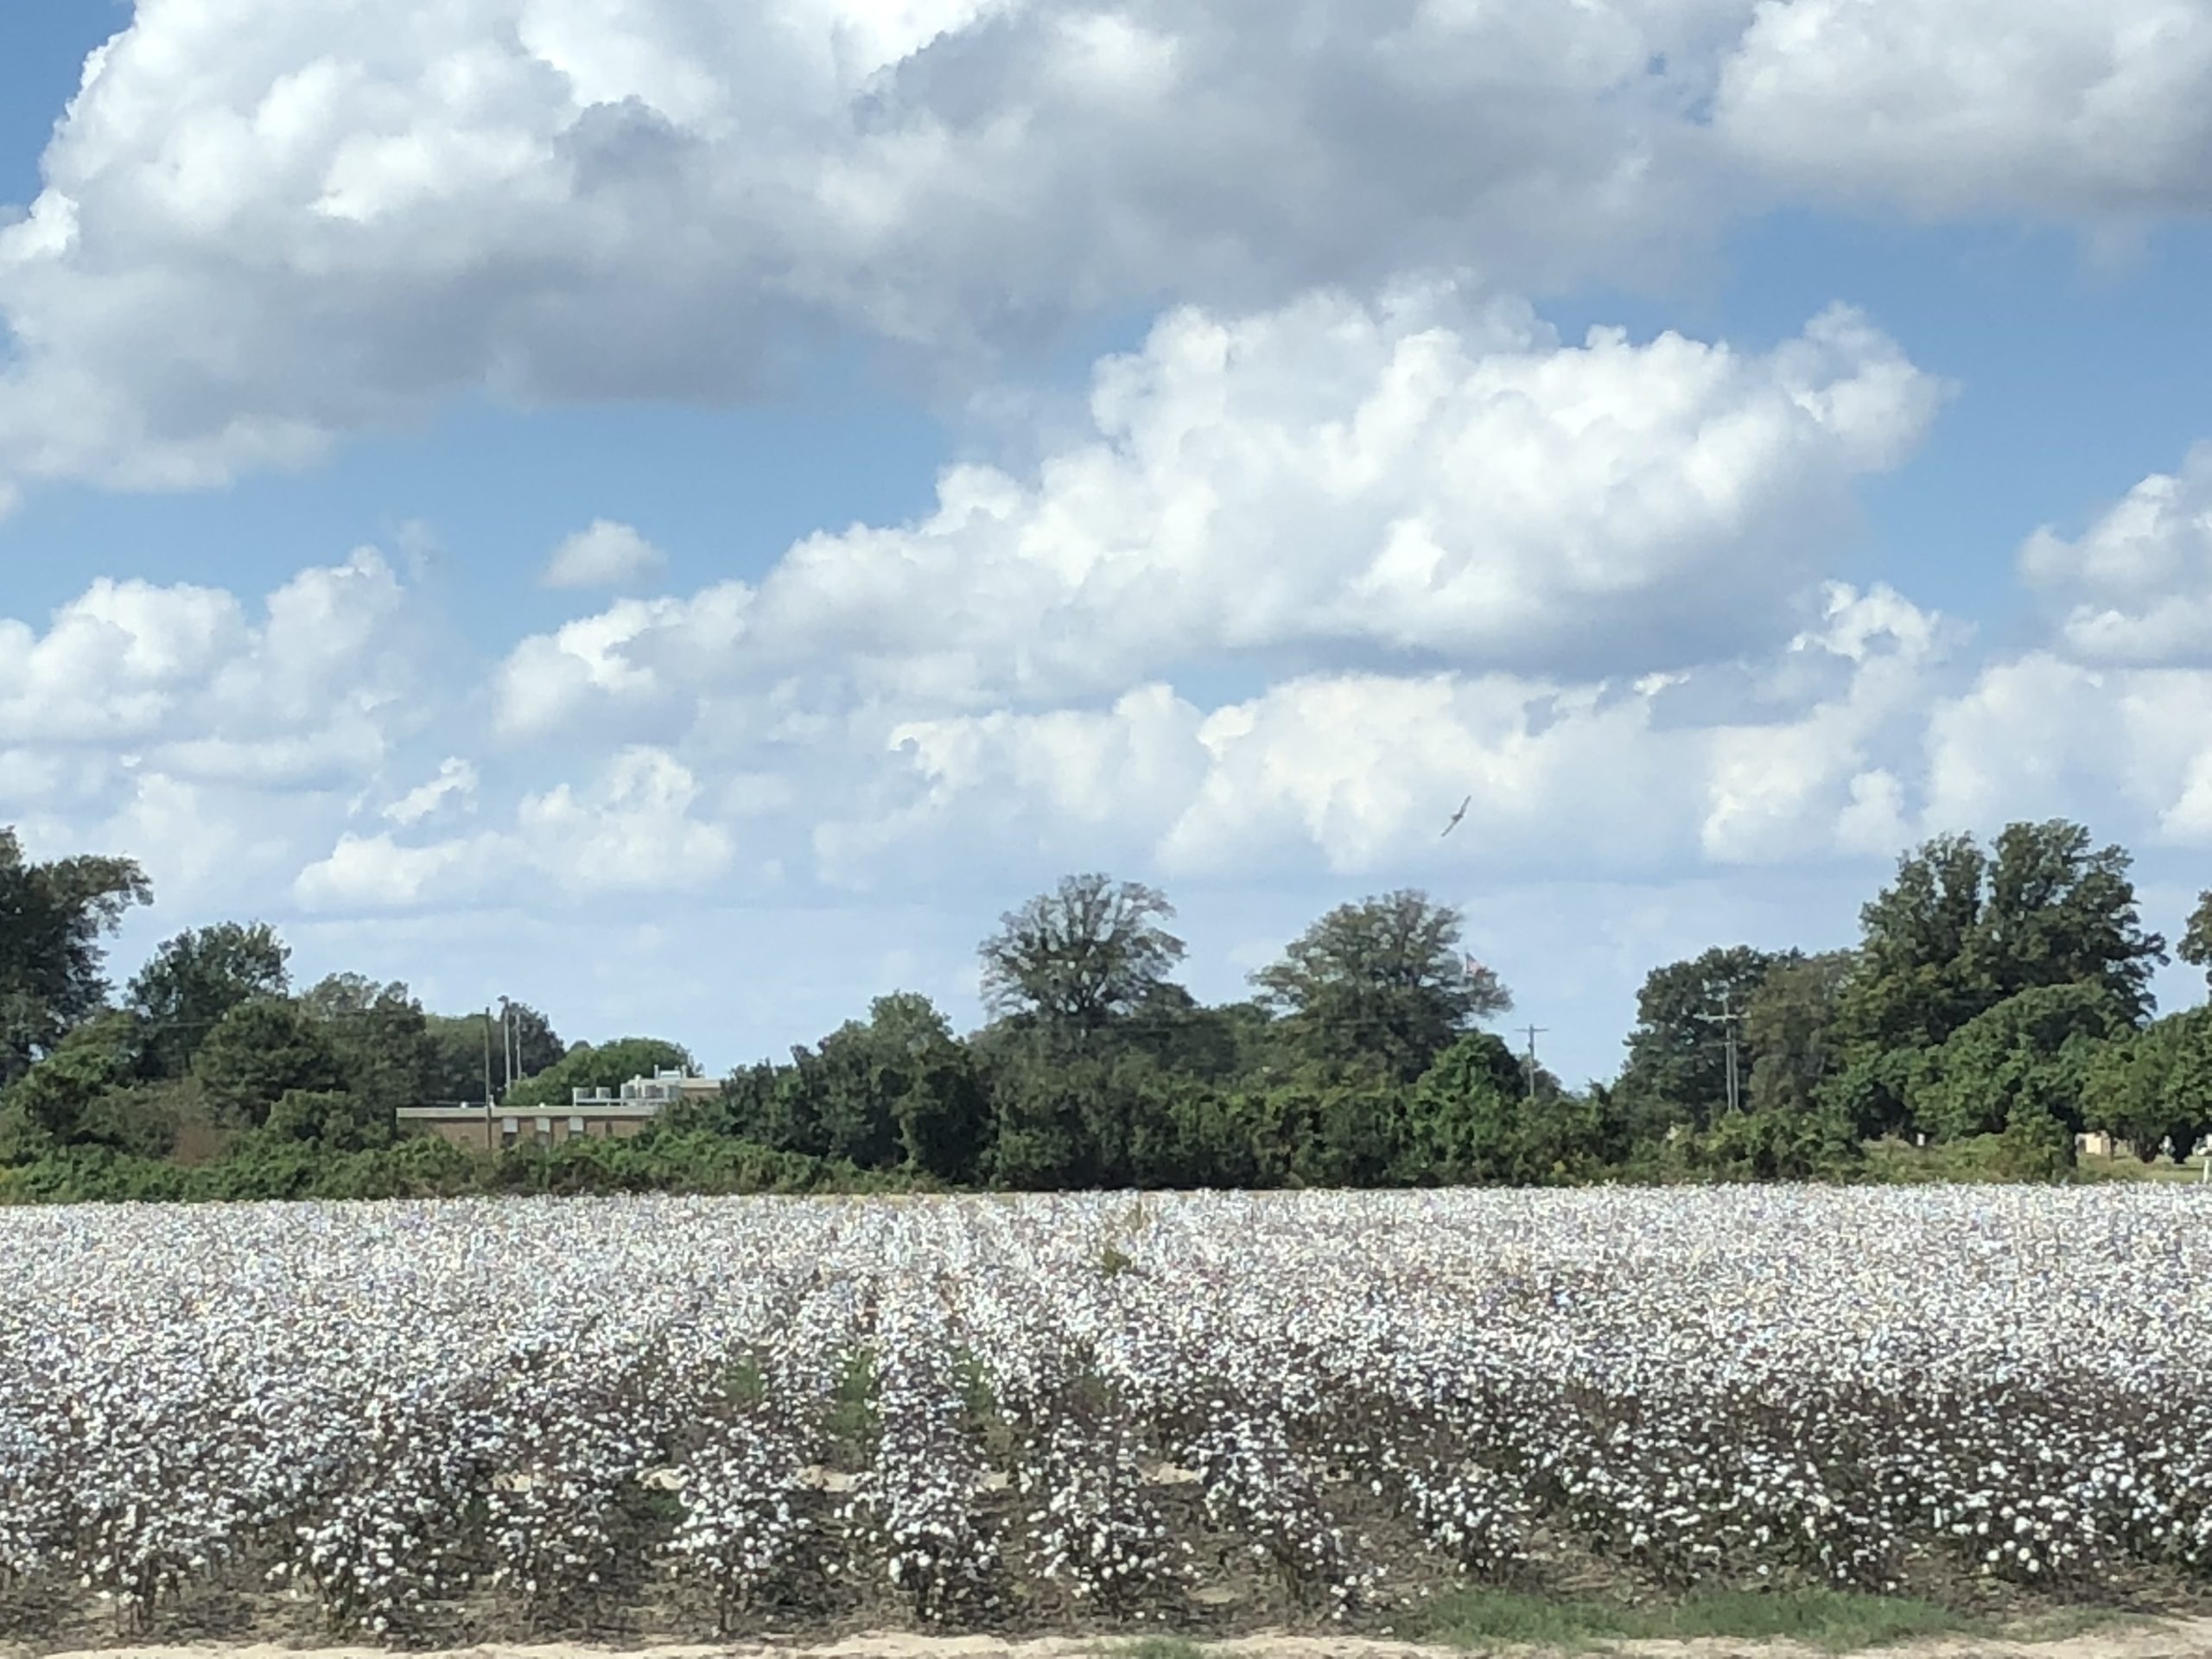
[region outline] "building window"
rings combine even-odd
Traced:
[[[568,1132],[571,1138],[582,1137],[586,1132],[585,1119],[580,1116],[573,1116],[569,1119]]]

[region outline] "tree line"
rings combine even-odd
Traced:
[[[1570,1089],[1484,1026],[1513,1007],[1500,976],[1465,955],[1461,912],[1411,888],[1343,903],[1316,920],[1230,1002],[1201,1003],[1176,978],[1186,954],[1166,895],[1145,884],[1077,874],[1005,915],[980,947],[986,1023],[963,1035],[925,995],[893,991],[817,1042],[737,1071],[714,1097],[683,1102],[641,1138],[484,1154],[401,1135],[400,1106],[482,1099],[487,1074],[511,1104],[564,1103],[572,1087],[608,1087],[691,1058],[679,1045],[647,1038],[565,1045],[538,1010],[511,1002],[499,1018],[429,1013],[404,986],[343,973],[296,988],[283,939],[263,923],[221,923],[168,938],[118,991],[105,977],[105,941],[151,890],[132,861],[105,856],[29,861],[12,831],[0,830],[0,1195],[27,1198],[353,1196],[512,1190],[807,1190],[1542,1184],[1613,1179],[1853,1179],[1930,1169],[2050,1178],[2070,1169],[2078,1131],[2105,1128],[2144,1157],[2184,1156],[2212,1128],[2212,1010],[2157,1015],[2149,985],[2168,945],[2142,924],[2127,854],[2069,821],[2012,823],[1988,843],[1947,835],[1909,852],[1861,914],[1858,944],[1826,953],[1720,946],[1648,975],[1618,1077]],[[2212,973],[2212,892],[2183,924],[2179,956]]]

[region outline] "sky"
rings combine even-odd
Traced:
[[[2183,0],[1596,0],[1560,9],[1470,0],[951,0],[628,1],[15,0],[0,17],[0,813],[39,857],[94,849],[137,857],[157,894],[115,944],[119,976],[176,931],[227,918],[276,924],[303,982],[340,969],[402,980],[440,1011],[526,1000],[569,1038],[672,1037],[715,1071],[814,1040],[893,988],[927,992],[964,1028],[977,1023],[976,946],[1005,911],[1078,870],[1153,883],[1176,905],[1192,990],[1222,1000],[1332,906],[1410,886],[1457,907],[1548,1065],[1572,1081],[1611,1075],[1647,970],[1715,944],[1843,945],[1901,853],[1930,835],[2063,815],[2133,849],[2146,924],[2174,936],[2212,867],[2212,8]],[[2158,981],[2169,1007],[2203,995],[2180,967]]]

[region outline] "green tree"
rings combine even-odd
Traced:
[[[1503,1041],[1487,1032],[1465,1035],[1437,1058],[1410,1093],[1395,1177],[1414,1185],[1466,1184],[1542,1185],[1566,1179],[1604,1160],[1610,1149],[1599,1103],[1550,1086],[1529,1092],[1522,1063]]]
[[[1792,951],[1776,958],[1745,1004],[1741,1038],[1750,1063],[1748,1103],[1753,1110],[1811,1111],[1840,1059],[1831,1033],[1840,998],[1855,962],[1853,951],[1833,951],[1808,957]]]
[[[384,1114],[437,1100],[439,1053],[423,1009],[403,982],[378,985],[358,974],[334,974],[318,982],[299,999],[304,1011],[322,1023],[350,1092]]]
[[[2025,1096],[2014,1101],[2003,1128],[1997,1135],[1999,1172],[2013,1179],[2043,1181],[2062,1180],[2075,1163],[2074,1132],[2048,1104]]]
[[[196,1085],[189,1081],[152,1083],[133,1082],[103,1093],[83,1109],[76,1138],[80,1144],[107,1147],[124,1157],[164,1161],[176,1154],[180,1132],[188,1113],[201,1109]]]
[[[1281,1181],[1287,1172],[1262,1167],[1260,1153],[1270,1121],[1264,1096],[1249,1090],[1236,1089],[1185,1073],[1162,1071],[1139,1082],[1130,1157],[1134,1181],[1147,1188],[1251,1189]]]
[[[1760,988],[1784,957],[1745,945],[1710,949],[1696,957],[1654,969],[1638,992],[1637,1024],[1627,1039],[1627,1057],[1616,1091],[1642,1135],[1656,1135],[1677,1123],[1702,1128],[1720,1115],[1726,1101],[1726,1034],[1717,1020],[1726,1007],[1745,1022],[1738,1027],[1739,1089],[1750,1083],[1753,1059],[1748,1044],[1748,1014]]]
[[[1103,1179],[1102,1166],[1116,1160],[1116,1145],[1127,1138],[1118,1131],[1112,1068],[1096,1054],[1063,1052],[1046,1033],[1033,1027],[1017,1026],[1000,1033],[980,1053],[991,1118],[988,1179],[994,1185],[1018,1190],[1058,1190],[1127,1184]]]
[[[2025,1114],[2041,1114],[2063,1125],[2069,1135],[2082,1128],[2087,1071],[2101,1046],[2131,1032],[2126,1007],[2105,984],[2088,980],[2075,984],[2036,987],[2002,1001],[1963,1025],[1936,1052],[1932,1081],[1913,1103],[1916,1116],[1934,1134],[1951,1141],[2002,1131]]]
[[[1894,881],[1861,909],[1860,967],[1846,987],[1838,1012],[1841,1036],[1858,1047],[1881,1050],[1934,1047],[1999,999],[1977,978],[1980,957],[1977,950],[1989,860],[1971,835],[1937,836],[1901,859]]]
[[[2212,889],[2200,893],[2196,906],[2188,919],[2177,953],[2182,960],[2203,970],[2209,985],[2212,985]]]
[[[102,1103],[133,1080],[140,1060],[142,1035],[137,1018],[126,1013],[106,1011],[72,1027],[51,1051],[0,1093],[0,1141],[13,1157],[34,1156],[44,1149],[106,1141],[108,1136],[97,1131]]]
[[[871,1008],[871,1038],[890,1057],[880,1064],[878,1080],[888,1096],[901,1147],[912,1167],[947,1182],[967,1185],[979,1179],[989,1154],[990,1109],[969,1050],[956,1039],[948,1020],[925,995],[903,992],[876,999]]]
[[[2156,968],[2168,960],[2164,938],[2142,929],[2128,852],[2115,844],[2096,849],[2086,827],[2063,820],[2008,824],[1996,840],[1986,902],[1974,950],[1984,979],[1999,1000],[2031,989],[2093,982],[2101,985],[2131,1025],[2145,1020],[2154,1005],[2149,985]]]
[[[1165,983],[1154,987],[1116,1030],[1126,1046],[1147,1057],[1164,1071],[1216,1082],[1262,1077],[1282,1063],[1281,1044],[1273,1014],[1256,999],[1216,1006],[1202,1005],[1183,985]]]
[[[267,1136],[275,1141],[310,1144],[333,1154],[349,1154],[387,1147],[396,1141],[397,1120],[391,1108],[346,1090],[287,1090],[270,1108],[264,1128]]]
[[[1920,1046],[1882,1047],[1860,1044],[1844,1050],[1844,1058],[1821,1088],[1819,1103],[1834,1107],[1863,1139],[1899,1135],[1915,1127],[1912,1103],[1934,1084],[1941,1049]]]
[[[2186,1158],[2212,1129],[2212,1007],[2198,1007],[2162,1019],[2141,1032],[2107,1044],[2089,1059],[2085,1071],[2085,1127],[2106,1131],[2130,1146],[2142,1160],[2151,1161],[2170,1141],[2176,1158]]]
[[[128,1001],[147,1026],[147,1065],[149,1077],[174,1079],[188,1074],[194,1052],[232,1010],[256,999],[283,998],[289,989],[289,948],[267,924],[224,923],[182,932],[162,943],[128,986]]]
[[[724,1082],[718,1096],[687,1104],[663,1117],[664,1128],[672,1134],[695,1129],[753,1142],[779,1152],[812,1158],[822,1156],[828,1140],[816,1090],[798,1064],[796,1049],[793,1063],[779,1066],[766,1060],[740,1069]]]
[[[1332,1077],[1363,1072],[1395,1083],[1410,1083],[1478,1020],[1511,1009],[1510,994],[1487,968],[1467,969],[1460,947],[1463,923],[1459,912],[1408,888],[1337,906],[1291,944],[1281,959],[1251,976],[1263,1005],[1281,1016],[1280,1032],[1287,1054]]]
[[[1723,1117],[1688,1141],[1683,1156],[1693,1172],[1701,1176],[1732,1180],[1789,1181],[1845,1179],[1857,1173],[1865,1160],[1860,1142],[1849,1117],[1839,1108],[1815,1101],[1804,1104],[1760,1107]]]
[[[1163,894],[1151,887],[1091,873],[1065,876],[1055,890],[1002,915],[999,929],[980,944],[984,1006],[996,1016],[1027,1019],[1058,1038],[1082,1043],[1144,1001],[1183,958],[1185,945],[1162,925],[1176,913]]]
[[[442,1103],[462,1103],[481,1104],[485,1099],[487,1067],[493,1090],[496,1093],[503,1078],[497,1062],[497,1020],[485,1011],[461,1015],[425,1014],[425,1030],[430,1057],[423,1082],[425,1100]]]
[[[811,1050],[794,1050],[795,1087],[807,1096],[802,1107],[786,1096],[779,1104],[792,1121],[774,1124],[775,1132],[802,1135],[823,1154],[866,1169],[886,1169],[914,1156],[918,1166],[950,1179],[961,1168],[973,1173],[981,1160],[988,1117],[966,1053],[954,1040],[949,1025],[926,996],[913,993],[896,993],[874,999],[868,1021],[849,1021]]]
[[[1255,1128],[1259,1166],[1265,1184],[1315,1187],[1374,1187],[1388,1184],[1403,1155],[1403,1137],[1408,1116],[1402,1086],[1370,1074],[1350,1074],[1332,1077],[1311,1071],[1267,1089],[1255,1102],[1262,1109]]]
[[[1169,1119],[1187,1091],[1140,1046],[1088,1045],[1071,1048],[1046,1027],[1016,1020],[999,1022],[976,1034],[967,1045],[990,1116],[988,1178],[994,1185],[1027,1189],[1107,1188],[1138,1184],[1188,1184],[1171,1161],[1176,1133]]]
[[[1932,1054],[1973,1020],[2023,992],[2094,982],[2126,1024],[2139,1021],[2150,1009],[2149,978],[2165,957],[2163,939],[2141,929],[2127,853],[2117,846],[2096,848],[2082,825],[2057,821],[2008,824],[1988,855],[1968,835],[1939,836],[1902,859],[1894,882],[1863,909],[1859,959],[1839,995],[1833,1029],[1840,1062],[1835,1093],[1863,1126],[1895,1126],[1910,1120],[1910,1106],[1897,1090],[1922,1064],[1910,1056]]]
[[[489,1088],[498,1096],[509,1084],[508,1047],[516,1050],[514,1078],[526,1081],[561,1062],[569,1049],[543,1014],[528,1004],[503,998],[494,1008],[458,1015],[425,1014],[426,1030],[433,1056],[424,1083],[425,1097],[430,1101],[480,1103],[485,1097],[488,1067]]]
[[[130,906],[151,902],[151,889],[137,863],[128,859],[79,856],[41,862],[28,861],[14,828],[0,826],[0,1087],[12,1083],[104,1004],[108,994],[103,941],[115,931]]]
[[[661,1115],[661,1133],[704,1134],[726,1138],[746,1139],[781,1150],[789,1149],[769,1139],[766,1128],[778,1084],[779,1068],[766,1059],[737,1068],[723,1081],[719,1092],[712,1096],[694,1096]]]
[[[528,1003],[501,998],[501,1016],[513,1049],[517,1078],[527,1079],[558,1064],[568,1053],[568,1047],[544,1014]],[[495,1030],[495,1050],[499,1036]]]
[[[224,1014],[194,1052],[193,1067],[217,1121],[237,1126],[260,1127],[276,1103],[289,1091],[336,1091],[346,1086],[339,1058],[324,1024],[289,998],[261,996],[237,1004]]]

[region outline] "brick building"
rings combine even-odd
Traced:
[[[662,1070],[651,1077],[636,1077],[615,1089],[575,1089],[569,1105],[455,1104],[401,1109],[398,1115],[403,1133],[429,1134],[474,1150],[498,1151],[524,1145],[548,1146],[578,1138],[626,1138],[642,1133],[668,1105],[683,1099],[715,1096],[722,1087],[717,1079],[693,1077],[679,1070]]]

